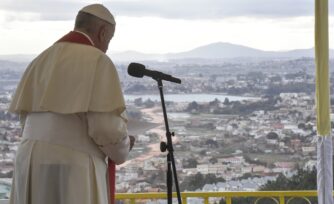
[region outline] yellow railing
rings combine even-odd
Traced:
[[[306,204],[311,204],[310,197],[317,197],[317,191],[266,191],[244,192],[233,192],[227,192],[181,192],[182,203],[187,204],[187,198],[199,198],[203,199],[203,204],[209,204],[209,198],[224,198],[226,203],[227,204],[232,204],[232,198],[250,197],[255,198],[254,204],[258,204],[261,199],[268,198],[274,201],[271,203],[280,204],[293,204],[292,200],[299,199],[304,200]],[[167,197],[166,193],[119,193],[115,195],[117,200],[124,200],[128,203],[132,204],[139,203],[145,203],[144,200],[148,200],[166,199]],[[175,198],[178,196],[174,192],[173,197]]]

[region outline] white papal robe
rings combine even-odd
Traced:
[[[109,199],[106,157],[110,157],[117,165],[125,161],[129,151],[129,142],[126,125],[125,106],[116,69],[111,61],[104,53],[92,46],[70,42],[57,42],[41,54],[29,65],[22,78],[11,103],[10,111],[20,114],[23,119],[23,126],[22,141],[18,149],[15,165],[11,195],[10,204],[107,204]]]

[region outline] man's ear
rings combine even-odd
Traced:
[[[103,40],[104,42],[107,36],[107,31],[105,26],[101,26],[100,30],[99,31],[99,38],[101,39],[98,39],[102,42]]]
[[[103,38],[105,34],[104,31],[105,33],[103,26],[101,26],[98,30],[97,34],[97,38],[99,42],[102,42],[103,40]]]

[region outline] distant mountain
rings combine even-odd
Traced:
[[[169,54],[167,54],[167,58],[170,59],[194,58],[207,58],[211,59],[224,58],[228,58],[249,57],[256,57],[261,56],[266,52],[264,51],[263,51],[244,46],[227,43],[223,43],[219,42],[220,43],[215,43],[199,47],[189,51],[185,52]]]
[[[308,49],[300,49],[288,51],[265,51],[244,46],[240,45],[237,45],[229,43],[217,42],[219,43],[214,43],[196,48],[187,52],[168,54],[167,57],[169,59],[195,58],[214,59],[240,58],[289,58],[314,57],[314,48]],[[334,53],[333,50],[330,50],[330,54],[332,57]]]
[[[244,46],[228,43],[218,42],[199,47],[185,52],[176,53],[156,54],[147,54],[139,52],[134,51],[130,51],[108,54],[114,61],[118,62],[143,61],[166,61],[170,60],[191,59],[201,59],[205,60],[218,59],[251,58],[263,59],[278,58],[291,58],[314,57],[314,48],[306,49],[300,49],[288,51],[265,51]],[[25,62],[30,61],[37,55],[0,55],[0,60],[3,60],[19,62]],[[334,51],[330,49],[330,57],[333,58],[334,56]]]
[[[27,67],[28,63],[26,62],[18,62],[11,60],[13,61],[5,60],[0,60],[0,70],[16,70],[21,71],[23,70]]]
[[[29,62],[33,60],[37,55],[25,54],[15,54],[11,55],[0,55],[0,60],[16,62]]]
[[[309,57],[314,58],[315,54],[314,48],[309,48],[311,49],[300,49],[289,51],[282,53],[281,54],[282,56],[287,57],[296,58],[305,57]],[[329,55],[331,59],[332,58],[334,57],[334,50],[330,49],[329,51]]]
[[[265,51],[244,46],[227,43],[219,42],[206,45],[184,52],[177,53],[157,54],[146,54],[138,52],[129,52],[116,53],[111,55],[112,59],[116,61],[156,60],[163,61],[177,59],[203,59],[207,60],[214,59],[222,59],[245,58],[269,59],[274,58],[298,58],[307,57],[314,58],[314,48],[306,49],[299,49],[288,51]],[[330,49],[330,57],[334,57],[334,51]]]

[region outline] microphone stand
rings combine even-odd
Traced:
[[[153,80],[154,79],[158,82],[158,86],[160,93],[161,101],[163,112],[166,131],[167,144],[166,142],[161,142],[160,144],[160,148],[161,152],[165,152],[166,150],[168,151],[167,158],[167,196],[168,204],[172,204],[172,193],[173,179],[172,175],[174,175],[175,187],[176,187],[178,202],[180,204],[182,204],[181,196],[178,183],[176,168],[175,163],[174,156],[173,151],[174,153],[172,142],[172,138],[170,137],[174,136],[174,132],[171,133],[169,130],[168,120],[167,115],[164,98],[163,91],[163,87],[162,80],[159,78],[155,78],[154,76]]]

